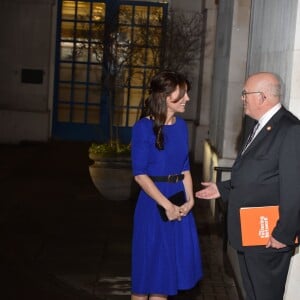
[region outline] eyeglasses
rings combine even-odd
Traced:
[[[262,95],[264,99],[265,98],[266,98],[264,93],[259,91],[250,92],[246,92],[244,89],[241,93],[241,96],[243,100],[246,98],[246,95],[251,94],[257,94],[257,93]]]

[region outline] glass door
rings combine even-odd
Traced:
[[[129,142],[132,124],[139,118],[144,99],[147,95],[147,89],[150,77],[159,69],[163,38],[163,29],[166,25],[167,5],[160,3],[133,1],[67,1],[61,0],[59,5],[57,33],[55,86],[54,97],[53,124],[53,137],[62,139],[79,140],[86,140],[102,142],[117,138],[124,142]]]

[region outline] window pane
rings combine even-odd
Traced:
[[[160,46],[161,42],[162,34],[162,29],[160,28],[149,28],[148,39],[148,45],[151,46]]]
[[[75,17],[75,2],[73,1],[63,1],[62,6],[62,19],[74,19]]]
[[[88,42],[88,41],[90,37],[89,26],[90,26],[89,23],[83,22],[78,22],[76,25],[76,37],[77,41]]]
[[[148,7],[146,6],[136,6],[135,9],[134,23],[140,25],[144,24],[144,26],[147,22],[148,16]]]
[[[126,109],[122,107],[115,107],[114,112],[113,121],[113,125],[116,126],[126,126]]]
[[[58,115],[57,117],[59,122],[69,122],[70,120],[70,105],[64,104],[59,104],[58,107]]]
[[[91,40],[94,42],[99,42],[103,43],[104,41],[104,33],[105,31],[104,24],[99,22],[93,22],[91,25]]]
[[[71,85],[69,84],[60,83],[59,85],[58,92],[58,99],[59,101],[70,102],[71,98]]]
[[[92,104],[90,103],[100,104],[101,98],[101,90],[99,86],[90,86],[89,88],[88,103],[89,103]]]
[[[117,87],[115,90],[115,95],[114,104],[117,106],[122,106],[127,104],[126,101],[126,89],[125,89],[121,87]]]
[[[143,86],[144,76],[144,74],[143,69],[137,68],[133,69],[132,68],[131,85],[132,86]]]
[[[104,22],[105,16],[105,4],[103,3],[93,3],[92,6],[93,7],[92,12],[92,20],[95,21],[99,21]]]
[[[150,84],[151,78],[158,72],[159,68],[158,66],[156,69],[152,68],[146,69],[146,87],[148,88]]]
[[[73,40],[75,24],[74,22],[62,22],[61,25],[61,38],[65,40]]]
[[[73,58],[73,43],[71,42],[61,42],[60,45],[61,43],[60,59],[62,60],[66,60],[71,61]]]
[[[130,94],[129,98],[130,102],[130,106],[139,106],[142,100],[143,96],[143,90],[141,89],[137,89],[133,88],[130,90]]]
[[[125,5],[121,5],[120,8],[119,23],[122,24],[131,24],[132,20],[133,8],[133,6]]]
[[[146,57],[146,49],[144,48],[134,47],[133,49],[132,62],[132,66],[143,66],[146,64],[144,64]]]
[[[103,47],[100,48],[100,45],[91,44],[90,47],[90,62],[93,63],[102,63],[103,59]]]
[[[147,45],[148,37],[148,33],[146,29],[147,28],[141,27],[135,27],[133,31],[133,43],[137,46],[143,46]]]
[[[90,3],[88,2],[83,2],[79,1],[78,3],[77,12],[77,19],[82,20],[89,20],[90,18]]]
[[[74,84],[73,93],[73,101],[76,102],[85,102],[86,96],[86,89],[85,85]]]
[[[60,63],[60,72],[59,77],[60,81],[69,81],[71,80],[72,72],[72,65],[68,63]]]
[[[95,106],[94,108],[94,106],[90,106],[89,108],[88,106],[87,117],[87,123],[90,124],[99,124],[100,120],[100,108]]]
[[[75,123],[84,123],[85,107],[82,105],[74,105],[72,111],[72,121]]]
[[[76,52],[74,54],[74,60],[78,62],[87,62],[88,60],[88,44],[86,43],[76,43]]]
[[[100,65],[90,65],[89,76],[89,82],[92,83],[96,83],[100,84],[101,82],[101,75],[102,69]]]
[[[118,44],[122,46],[129,46],[132,41],[131,34],[132,28],[129,26],[119,26],[119,29],[117,39]]]
[[[130,108],[128,112],[128,122],[127,126],[128,126],[132,127],[134,124],[139,118],[141,114],[141,109],[137,108]]]
[[[155,48],[154,47],[146,49],[147,53],[147,66],[152,67],[154,66],[159,67],[160,63],[160,48]]]
[[[76,64],[75,67],[74,80],[77,81],[86,82],[87,78],[87,65],[85,64]]]
[[[151,25],[162,26],[163,14],[163,8],[161,7],[150,7],[150,15],[149,24]]]

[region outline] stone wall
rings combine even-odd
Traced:
[[[53,21],[54,1],[50,0],[23,0],[2,0],[0,6],[0,15],[2,22],[2,28],[0,56],[1,71],[0,72],[0,143],[15,143],[24,140],[45,141],[49,138],[50,124],[50,93],[51,71],[52,51]]]

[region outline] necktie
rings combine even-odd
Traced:
[[[247,148],[251,143],[253,140],[255,136],[255,134],[257,130],[259,127],[259,122],[256,122],[255,126],[254,126],[252,131],[250,135],[249,135],[245,144],[242,150],[241,154],[245,154],[244,153]]]

